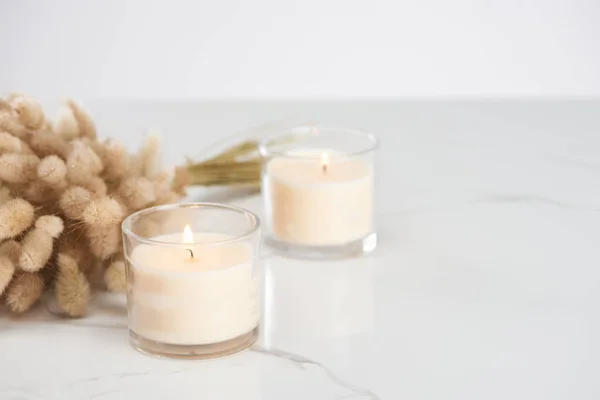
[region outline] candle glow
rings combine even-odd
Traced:
[[[190,225],[186,225],[184,228],[183,235],[183,239],[184,243],[193,243],[193,234],[191,230]],[[190,260],[188,260],[194,262],[194,254],[192,249],[188,248],[187,250],[190,254]]]
[[[193,234],[191,230],[190,225],[185,225],[183,233],[183,239],[184,243],[193,243]]]

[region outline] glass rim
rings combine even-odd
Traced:
[[[319,159],[321,155],[292,154],[282,151],[272,151],[269,146],[273,144],[273,140],[282,139],[294,136],[293,130],[299,128],[311,128],[320,130],[319,135],[327,135],[327,131],[338,131],[348,135],[352,135],[366,139],[370,144],[358,150],[341,154],[329,154],[330,159],[350,158],[367,154],[376,151],[379,146],[379,142],[376,136],[372,133],[360,130],[324,125],[298,125],[293,127],[289,128],[289,132],[287,131],[271,136],[262,140],[258,143],[258,150],[260,155],[264,158],[272,156],[295,159]]]
[[[133,213],[126,217],[121,224],[121,229],[124,235],[131,237],[142,243],[163,246],[183,246],[191,244],[183,241],[179,242],[158,240],[141,236],[131,230],[131,225],[134,218],[147,214],[181,208],[208,208],[232,211],[250,216],[254,224],[250,228],[243,233],[224,240],[217,240],[198,243],[192,243],[196,246],[202,246],[223,245],[238,242],[247,238],[258,232],[261,225],[260,218],[254,213],[244,208],[238,206],[209,202],[188,202],[184,203],[172,203],[146,208]]]

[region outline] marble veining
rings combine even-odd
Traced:
[[[264,274],[260,341],[249,350],[221,359],[199,362],[156,359],[138,353],[129,346],[124,294],[97,294],[85,319],[64,319],[47,298],[26,316],[12,316],[0,307],[0,399],[40,400],[201,398],[205,400],[342,400],[431,400],[529,400],[599,400],[600,274],[600,151],[600,101],[493,102],[233,102],[86,102],[96,117],[100,133],[133,132],[121,138],[132,148],[140,143],[139,126],[158,127],[165,131],[165,162],[174,165],[234,132],[290,116],[373,131],[382,139],[378,163],[377,220],[380,247],[370,257],[332,262],[285,259],[264,246],[261,252]],[[262,202],[254,190],[191,189],[189,199],[229,202],[262,214]],[[276,123],[251,130],[253,134],[278,127]],[[194,121],[195,133],[190,136],[190,121]]]
[[[533,203],[550,205],[563,208],[567,208],[583,210],[600,211],[600,207],[594,207],[572,204],[555,200],[551,198],[543,196],[533,195],[505,194],[488,194],[479,196],[471,201],[473,203]]]
[[[266,349],[256,346],[250,350],[263,354],[284,359],[296,365],[301,369],[305,369],[307,365],[316,366],[324,371],[332,382],[340,386],[353,392],[352,394],[341,396],[336,399],[349,399],[362,398],[374,400],[380,400],[380,397],[369,390],[362,388],[356,386],[339,378],[331,371],[328,368],[317,362],[306,358],[300,355],[293,354],[282,350],[274,349]]]

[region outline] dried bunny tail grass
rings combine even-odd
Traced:
[[[0,225],[0,240],[2,240],[17,236],[32,225],[34,216],[34,209],[32,205],[24,199],[16,198],[8,201],[1,205],[0,206],[0,221],[3,221]]]
[[[67,175],[70,182],[77,184],[82,184],[89,180],[92,176],[97,174],[102,171],[103,167],[102,161],[96,153],[82,140],[76,140],[71,142],[71,148],[67,160]]]
[[[61,196],[59,202],[59,207],[67,218],[73,219],[77,220],[81,218],[86,206],[92,200],[92,194],[83,187],[75,186],[67,189]]]
[[[47,289],[50,288],[55,281],[56,277],[58,273],[58,269],[56,266],[56,254],[53,253],[53,256],[45,267],[38,272],[41,276]]]
[[[172,174],[167,171],[162,171],[162,172],[155,174],[152,179],[154,187],[156,191],[166,191],[171,190],[172,186]]]
[[[146,177],[151,177],[158,173],[160,169],[159,161],[160,145],[159,138],[154,134],[150,133],[147,137],[142,147],[139,151],[135,159],[136,166],[138,169],[138,175]]]
[[[95,139],[97,135],[96,132],[96,128],[94,123],[90,116],[76,103],[72,100],[68,100],[67,105],[71,110],[75,119],[77,122],[79,130],[79,136],[83,137],[87,137]]]
[[[71,147],[71,153],[76,154],[79,160],[83,161],[83,165],[90,169],[93,174],[98,174],[103,170],[104,166],[102,160],[98,154],[93,150],[93,146],[89,144],[89,140],[83,139],[79,140],[75,140],[70,143]]]
[[[89,180],[93,178],[94,175],[85,167],[81,168],[76,164],[71,163],[67,159],[67,179],[70,184],[78,185],[82,186],[86,184]]]
[[[42,159],[39,164],[37,170],[37,175],[43,182],[60,190],[65,188],[67,184],[66,177],[67,170],[65,162],[62,159],[55,155],[51,155]]]
[[[174,171],[174,175],[172,185],[172,190],[181,195],[184,196],[186,195],[186,189],[191,183],[191,175],[187,167],[176,167]]]
[[[124,217],[130,214],[130,211],[126,203],[127,203],[125,199],[120,195],[117,193],[112,193],[111,192],[110,197],[114,200],[120,205],[121,209],[121,215]]]
[[[92,139],[85,137],[80,139],[82,141],[89,146],[100,159],[104,164],[104,158],[103,160],[105,148],[104,144],[96,139]]]
[[[61,215],[62,211],[59,206],[58,202],[60,198],[60,194],[56,193],[53,193],[53,200],[43,204],[37,205],[35,210],[37,216],[44,215]]]
[[[152,204],[155,205],[159,205],[175,203],[179,202],[182,198],[183,197],[179,194],[175,192],[171,191],[167,191],[165,192],[160,192],[159,196],[156,202]]]
[[[77,263],[73,258],[66,254],[58,254],[58,261],[59,269],[55,284],[56,299],[59,307],[71,317],[80,317],[84,315],[91,296],[91,291],[89,283],[84,274],[80,272]]]
[[[36,130],[43,126],[45,119],[44,110],[38,101],[28,96],[18,94],[9,99],[10,104],[17,115],[22,125],[29,129]]]
[[[30,137],[29,144],[32,150],[41,157],[52,155],[57,155],[64,159],[68,157],[70,150],[69,143],[62,137],[50,131],[43,132],[37,132]]]
[[[54,238],[58,238],[64,229],[64,224],[61,218],[57,216],[51,215],[45,215],[38,218],[35,223],[35,228],[39,229],[47,233],[50,237]]]
[[[53,250],[53,246],[52,237],[46,232],[40,229],[36,228],[29,231],[21,243],[21,253],[18,264],[21,269],[28,272],[35,272],[41,270],[46,264],[50,258]]]
[[[33,150],[26,142],[22,141],[21,142],[21,154],[25,154],[32,155],[38,156],[37,155]]]
[[[124,261],[113,261],[108,267],[105,272],[104,276],[104,280],[107,287],[109,291],[114,292],[118,292],[122,293],[126,292],[126,274],[125,265]]]
[[[17,264],[21,253],[21,244],[14,240],[8,240],[0,244],[0,256],[8,258],[13,264]]]
[[[12,135],[6,132],[0,132],[0,152],[19,153],[22,151],[22,142],[19,138]]]
[[[15,270],[14,264],[8,257],[4,256],[0,256],[0,294],[1,296],[9,284],[14,274]]]
[[[17,313],[22,313],[26,311],[38,301],[42,294],[45,286],[42,276],[39,273],[17,272],[5,292],[5,302],[11,311]]]
[[[105,196],[100,198],[91,200],[82,212],[82,220],[88,225],[106,226],[119,224],[123,218],[123,210],[120,203],[108,196]]]
[[[118,189],[118,194],[124,198],[129,208],[133,210],[139,210],[155,202],[157,198],[155,192],[153,183],[148,179],[144,177],[140,177],[138,178],[131,178],[122,182]]]
[[[85,236],[81,233],[71,229],[70,231],[68,225],[65,229],[65,233],[59,238],[58,245],[58,253],[65,254],[73,258],[76,262],[81,270],[85,272],[85,268],[90,264],[85,262],[85,261],[91,258],[88,248]]]
[[[97,176],[93,176],[85,182],[81,183],[82,188],[83,187],[91,193],[93,197],[101,197],[106,195],[108,191],[107,186],[103,179]]]
[[[107,291],[106,285],[104,281],[104,276],[107,266],[108,260],[103,260],[93,257],[91,257],[89,264],[85,269],[84,273],[89,283],[92,290]],[[82,270],[81,266],[79,270]]]
[[[130,173],[131,163],[131,158],[125,147],[115,140],[108,140],[105,145],[101,156],[105,167],[104,174],[108,180],[118,180]]]
[[[12,112],[2,111],[0,114],[0,131],[4,131],[9,133],[20,138],[25,138],[29,136],[29,130],[20,123],[17,118]]]
[[[36,180],[29,183],[25,186],[20,189],[18,193],[25,199],[31,202],[41,204],[45,207],[48,206],[57,199],[58,193],[53,187],[40,180]]]
[[[118,251],[121,238],[119,225],[91,225],[86,227],[86,236],[88,239],[90,249],[93,255],[102,260],[106,260]]]
[[[10,104],[11,101],[18,97],[26,97],[27,95],[23,92],[12,91],[6,95],[6,101]],[[11,108],[12,110],[12,106],[11,104]]]
[[[40,161],[38,157],[34,155],[26,154],[7,153],[0,155],[0,180],[11,183],[25,183],[35,178],[37,172],[37,168]]]
[[[63,232],[63,221],[57,216],[46,215],[40,217],[36,220],[34,229],[30,230],[26,235],[21,243],[21,252],[18,264],[22,270],[29,272],[34,272],[43,268],[50,259],[53,251],[53,239],[58,237]]]
[[[11,199],[12,198],[12,194],[10,188],[3,186],[1,186],[0,189],[0,204],[2,204]]]
[[[77,121],[71,108],[64,106],[59,109],[53,125],[53,130],[57,135],[66,140],[69,141],[79,137],[79,126]]]
[[[153,205],[158,205],[178,202],[182,197],[180,194],[173,190],[172,177],[170,173],[166,172],[162,172],[155,175],[153,179],[154,190],[156,194],[157,198]]]

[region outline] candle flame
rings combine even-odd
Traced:
[[[190,225],[186,225],[184,228],[183,235],[183,241],[186,243],[193,243],[193,234],[191,230]]]
[[[321,159],[322,167],[323,172],[326,172],[329,164],[330,162],[329,156],[326,152],[321,155]]]

